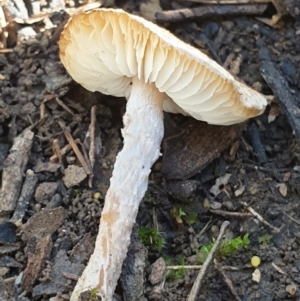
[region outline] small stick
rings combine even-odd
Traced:
[[[64,103],[57,97],[55,99],[56,101],[62,108],[73,116],[76,114]]]
[[[62,158],[61,151],[58,141],[58,139],[54,139],[53,142],[53,151],[57,158],[59,163],[62,165]]]
[[[250,213],[243,213],[235,212],[231,212],[220,210],[216,210],[210,209],[209,211],[214,214],[220,215],[226,217],[240,217],[238,218],[252,217],[252,214]]]
[[[63,122],[62,121],[58,121],[58,123],[63,130],[64,132],[64,134],[69,143],[77,157],[85,171],[87,175],[90,175],[92,172],[89,165],[88,164],[83,156],[80,151],[71,134],[65,126]]]
[[[218,237],[209,254],[208,255],[206,260],[202,266],[189,295],[187,299],[187,301],[195,301],[205,274],[207,270],[209,265],[213,259],[214,255],[218,248],[222,240],[222,238],[228,225],[230,224],[229,221],[224,221],[220,229],[220,231]]]
[[[43,101],[40,106],[40,120],[43,120],[45,116],[45,104]]]
[[[268,226],[277,233],[281,232],[280,231],[280,229],[276,227],[275,227],[269,223],[258,213],[250,206],[246,203],[244,202],[240,202],[241,204],[245,206],[250,213],[254,216],[262,223]]]
[[[202,265],[181,265],[183,266],[178,265],[176,266],[166,266],[166,270],[171,270],[186,269],[201,269]]]
[[[230,5],[218,6],[203,6],[192,8],[184,8],[175,10],[171,10],[162,12],[158,12],[155,14],[156,20],[159,23],[171,22],[186,21],[198,18],[218,17],[222,16],[235,15],[261,15],[266,9],[268,5],[259,5],[255,4],[253,5],[238,5],[234,6]]]
[[[229,288],[233,296],[234,296],[237,301],[242,301],[237,293],[234,288],[232,282],[228,276],[226,274],[223,269],[219,267],[216,261],[215,262],[215,267],[221,275],[224,281]]]
[[[90,135],[90,140],[89,159],[92,172],[89,176],[89,187],[92,188],[92,183],[94,175],[93,172],[95,161],[95,133],[96,115],[96,106],[93,106],[91,109],[91,121],[89,129]]]
[[[60,152],[61,157],[65,155],[71,150],[72,150],[72,148],[70,144],[65,145],[62,149],[61,147]],[[56,153],[50,157],[49,161],[53,163],[56,162],[58,161],[56,160],[59,160],[57,155],[56,154]],[[76,144],[79,144],[81,140],[77,139],[75,141]]]

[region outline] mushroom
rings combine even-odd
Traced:
[[[236,80],[224,69],[201,52],[180,40],[164,29],[142,18],[117,9],[100,9],[72,16],[61,34],[59,44],[61,61],[74,80],[90,91],[98,91],[104,94],[127,97],[126,113],[123,118],[124,127],[122,131],[124,145],[116,159],[109,189],[106,195],[94,251],[71,296],[72,301],[80,300],[81,293],[91,291],[101,297],[101,301],[111,301],[130,242],[130,237],[140,203],[148,186],[148,178],[152,165],[160,155],[160,145],[164,134],[163,111],[188,115],[211,124],[226,125],[242,122],[263,112],[267,104],[265,97]]]

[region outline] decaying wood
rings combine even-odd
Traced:
[[[29,168],[26,173],[26,175],[22,188],[20,196],[17,203],[17,206],[12,218],[9,220],[12,222],[16,225],[19,226],[22,224],[22,220],[26,212],[29,202],[31,199],[35,191],[35,189],[38,179],[37,175],[31,170]]]
[[[198,293],[207,270],[214,257],[215,253],[219,247],[222,241],[222,239],[226,229],[230,223],[228,221],[224,221],[222,224],[218,237],[213,246],[204,263],[201,268],[192,288],[190,293],[187,299],[187,301],[194,301],[197,299]]]
[[[263,14],[267,7],[267,5],[263,4],[262,5],[256,4],[251,5],[238,5],[234,6],[230,5],[214,6],[201,6],[194,8],[186,8],[168,11],[160,12],[156,13],[156,21],[159,23],[185,21],[192,20],[198,18],[218,17],[222,16],[237,15],[259,15]]]
[[[280,72],[279,68],[273,60],[270,51],[266,46],[263,40],[259,39],[257,42],[259,49],[260,69],[263,77],[274,93],[277,97],[280,103],[281,107],[287,116],[288,120],[296,134],[297,138],[300,139],[300,109],[296,102],[295,97],[290,91],[289,85],[287,81]]]
[[[5,161],[2,176],[2,184],[0,194],[0,215],[11,212],[16,208],[17,201],[19,196],[22,184],[24,172],[31,152],[31,148],[33,140],[34,134],[31,130],[25,129],[20,135],[15,138],[9,154]]]

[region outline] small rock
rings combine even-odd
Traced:
[[[215,201],[210,204],[210,208],[216,210],[221,209],[222,205],[221,203]]]
[[[11,270],[9,268],[5,267],[1,267],[0,270],[0,277],[4,276]]]
[[[62,202],[62,198],[60,194],[56,193],[51,199],[51,200],[46,206],[46,208],[55,208],[60,206]]]
[[[152,265],[151,267],[151,271],[149,276],[149,280],[153,286],[154,285],[160,283],[163,279],[165,273],[166,267],[164,259],[161,257],[155,261]]]
[[[261,279],[261,273],[259,269],[255,269],[253,273],[252,274],[252,280],[257,283],[259,283]]]
[[[55,182],[46,182],[39,184],[35,192],[35,199],[37,203],[45,204],[46,205],[52,198],[56,192],[58,187],[58,184]]]
[[[66,168],[64,174],[66,175],[63,177],[63,181],[66,187],[68,188],[79,185],[82,181],[86,179],[87,175],[84,170],[83,167],[81,167],[74,165],[69,165],[67,169]]]

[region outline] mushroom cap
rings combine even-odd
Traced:
[[[258,115],[263,112],[267,104],[265,97],[236,80],[230,73],[197,49],[185,43],[166,30],[138,16],[132,15],[118,9],[98,9],[89,12],[79,13],[71,18],[62,32],[59,43],[61,61],[74,80],[90,91],[97,91],[109,95],[130,97],[131,88],[131,78],[136,76],[144,83],[154,83],[158,90],[166,95],[164,102],[164,110],[173,113],[181,113],[212,124],[225,125],[237,123]]]

